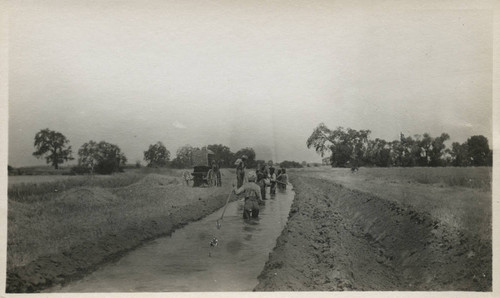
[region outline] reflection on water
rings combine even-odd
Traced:
[[[58,289],[51,289],[50,292],[121,292],[204,291],[250,291],[257,285],[257,276],[261,271],[275,243],[287,220],[294,193],[289,188],[286,192],[277,194],[266,201],[266,205],[261,208],[259,220],[244,221],[242,217],[243,200],[239,200],[228,205],[221,228],[216,229],[216,220],[220,217],[222,209],[197,222],[192,223],[176,231],[169,237],[160,238],[128,254],[115,263],[107,265],[83,279]],[[218,240],[217,247],[211,247],[210,243],[214,237]]]

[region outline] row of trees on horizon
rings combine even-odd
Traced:
[[[387,167],[412,167],[416,166],[425,167],[452,166],[492,166],[492,151],[489,147],[487,138],[481,135],[472,136],[463,143],[453,142],[450,149],[444,144],[450,137],[446,132],[437,137],[433,137],[426,132],[422,135],[406,136],[401,134],[399,140],[389,141],[377,138],[373,140],[369,138],[371,131],[339,127],[334,130],[329,129],[325,124],[321,123],[316,127],[306,143],[308,148],[314,148],[323,157],[323,164],[328,164],[334,167],[357,167],[364,166]],[[75,174],[92,173],[107,174],[121,170],[127,164],[127,159],[118,146],[104,141],[98,142],[91,140],[82,145],[78,151],[78,165],[71,169]],[[38,158],[45,158],[46,162],[56,169],[66,161],[73,160],[72,151],[69,141],[62,133],[47,129],[40,130],[35,136],[35,151],[33,155]],[[144,153],[144,159],[149,167],[191,168],[193,160],[193,151],[201,149],[190,145],[183,146],[177,150],[175,158],[171,159],[171,153],[161,141],[150,145]],[[260,164],[273,161],[256,160],[256,154],[253,148],[243,148],[233,153],[229,147],[221,144],[212,144],[205,147],[213,152],[220,166],[226,168],[233,167],[235,160],[246,154],[248,158],[247,164],[251,169]],[[308,166],[306,162],[285,161],[279,164],[283,167],[301,167]],[[141,161],[136,161],[136,166],[141,167]]]
[[[329,129],[324,123],[320,123],[314,130],[306,142],[307,148],[313,148],[323,157],[327,155],[323,160],[323,164],[329,164],[333,167],[357,167],[364,166],[387,167],[428,167],[457,166],[461,167],[470,166],[492,166],[493,152],[489,147],[487,138],[481,135],[476,135],[469,138],[463,143],[453,142],[448,149],[444,143],[451,138],[446,132],[437,137],[433,137],[427,133],[421,135],[405,136],[401,133],[399,140],[389,141],[377,138],[369,139],[370,130],[356,130],[349,128],[338,127],[334,130]]]
[[[72,172],[76,174],[92,173],[107,174],[122,170],[127,163],[127,159],[118,146],[105,141],[97,142],[91,140],[82,145],[77,152],[78,156],[78,165],[72,168]],[[56,169],[63,163],[74,159],[72,149],[67,138],[62,133],[48,129],[42,130],[35,135],[35,140],[34,144],[36,151],[32,154],[38,158],[45,158],[46,162]],[[171,153],[161,141],[151,145],[144,153],[144,159],[149,167],[159,167],[188,168],[192,167],[193,159],[193,151],[201,149],[190,145],[183,146],[177,150],[175,158],[171,159]],[[230,149],[229,147],[221,144],[213,144],[204,147],[214,152],[215,158],[221,167],[232,167],[236,159],[244,155],[248,156],[247,165],[252,168],[260,163],[264,163],[264,160],[256,160],[256,154],[253,148],[243,148],[234,153]],[[137,161],[135,166],[140,167],[142,161]]]

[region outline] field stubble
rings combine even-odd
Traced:
[[[464,187],[443,187],[439,184],[423,185],[413,180],[410,171],[401,176],[390,176],[396,171],[389,169],[384,173],[383,169],[361,169],[359,173],[351,174],[348,169],[305,169],[291,172],[291,179],[297,193],[287,225],[277,241],[277,245],[271,254],[259,279],[256,291],[317,290],[324,291],[355,290],[432,290],[491,291],[492,273],[491,218],[491,192],[485,189],[475,189]],[[400,183],[409,179],[411,183]]]

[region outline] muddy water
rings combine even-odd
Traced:
[[[200,220],[175,231],[171,236],[158,239],[128,254],[115,263],[105,266],[83,279],[58,289],[51,289],[50,292],[125,292],[200,291],[250,291],[258,284],[257,277],[262,270],[269,254],[275,245],[276,240],[286,223],[294,194],[290,188],[285,192],[279,192],[274,196],[267,195],[266,205],[261,208],[259,220],[246,221],[242,220],[243,201],[239,200],[229,204],[219,230],[216,226],[216,221],[222,213],[222,209]],[[218,240],[217,246],[211,248],[210,243],[214,237]]]

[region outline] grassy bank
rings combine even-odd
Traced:
[[[8,282],[8,292],[26,292],[35,291],[66,280],[76,278],[92,270],[97,266],[139,245],[145,241],[172,232],[175,227],[200,218],[211,213],[223,205],[231,187],[231,176],[228,172],[224,177],[222,188],[194,188],[184,185],[182,179],[176,175],[146,174],[139,181],[120,187],[76,186],[61,192],[31,196],[30,200],[9,199],[8,222],[8,248],[7,252]],[[42,195],[44,199],[36,199]]]
[[[277,244],[260,276],[256,291],[335,291],[352,290],[363,291],[367,290],[456,291],[491,291],[492,281],[492,244],[490,239],[482,239],[473,233],[468,235],[461,230],[433,217],[425,211],[412,206],[407,206],[367,193],[347,188],[330,180],[303,175],[290,175],[296,194],[287,225],[278,239]]]

